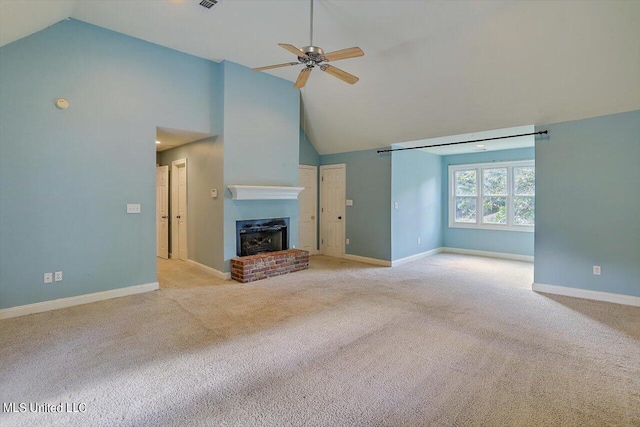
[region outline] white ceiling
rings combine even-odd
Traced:
[[[205,133],[162,127],[157,127],[156,130],[156,151],[163,151],[172,148],[215,136],[214,134]],[[161,144],[157,144],[158,140]]]
[[[314,44],[328,51],[359,45],[366,56],[333,63],[362,79],[352,87],[316,69],[302,92],[307,118],[305,128],[320,154],[384,147],[393,143],[531,124],[543,124],[640,109],[640,0],[571,1],[399,1],[318,0],[315,5]],[[14,41],[69,16],[214,61],[225,59],[252,67],[292,61],[294,57],[276,45],[281,42],[302,46],[309,43],[309,3],[305,0],[222,0],[209,11],[201,7],[198,0],[59,1],[51,0],[0,0],[0,45]],[[294,81],[299,70],[295,67],[270,71],[275,75]]]

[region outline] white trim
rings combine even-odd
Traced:
[[[349,254],[344,254],[342,258],[344,259],[375,265],[387,267],[391,267],[392,265],[391,261],[383,260],[372,258],[355,255]]]
[[[233,200],[297,200],[299,194],[305,187],[281,186],[267,186],[245,185],[229,185],[226,187],[230,190]]]
[[[443,248],[439,247],[434,249],[403,258],[396,260],[391,262],[392,267],[399,266],[416,260],[434,255],[439,253],[443,251]]]
[[[101,301],[126,296],[158,290],[159,286],[158,282],[154,282],[145,284],[115,289],[99,292],[52,300],[2,309],[0,311],[0,319],[4,319],[31,314],[43,312],[79,305]]]
[[[463,249],[459,248],[443,247],[441,252],[447,253],[451,253],[477,256],[503,259],[521,261],[530,262],[534,262],[534,256],[530,256],[517,254],[506,253],[485,251],[479,250]]]
[[[566,296],[585,299],[594,300],[640,307],[640,297],[597,291],[576,288],[536,283],[532,283],[532,290],[536,292],[546,293]]]
[[[187,262],[207,272],[212,274],[218,278],[225,280],[230,280],[231,278],[231,273],[229,272],[223,272],[190,259],[187,259]]]

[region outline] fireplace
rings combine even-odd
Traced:
[[[238,256],[247,256],[261,253],[285,250],[289,248],[288,230],[289,222],[289,218],[278,218],[274,219],[263,219],[236,221],[236,251]]]

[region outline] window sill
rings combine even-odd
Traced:
[[[526,226],[510,226],[492,225],[484,224],[480,225],[476,224],[452,223],[449,223],[448,227],[451,228],[473,229],[480,230],[499,231],[520,232],[534,233],[536,227]]]

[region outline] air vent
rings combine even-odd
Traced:
[[[216,0],[202,0],[200,3],[200,5],[208,9],[210,9],[219,2]]]

